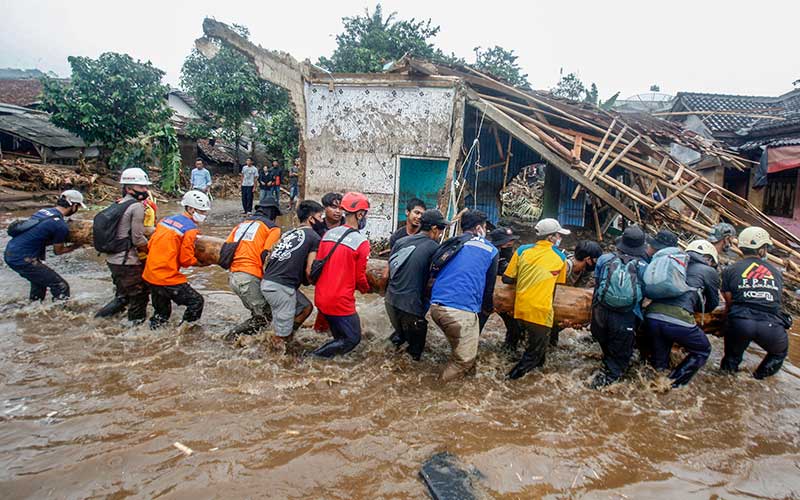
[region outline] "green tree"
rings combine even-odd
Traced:
[[[259,117],[268,118],[273,114],[284,114],[289,105],[287,92],[279,87],[263,80],[259,77],[253,63],[239,52],[217,41],[219,50],[213,58],[207,58],[195,48],[186,59],[183,65],[181,75],[181,85],[196,100],[200,112],[208,116],[213,127],[219,129],[223,139],[235,145],[237,162],[239,157],[239,142],[243,135],[250,135],[254,133],[253,123]],[[290,149],[297,146],[297,135],[285,139],[291,143],[282,145]],[[248,29],[241,26],[234,26],[235,30],[246,39],[249,35]]]
[[[47,77],[43,78],[43,106],[52,113],[51,121],[56,125],[66,129],[82,138],[88,144],[99,144],[112,151],[121,146],[128,140],[148,132],[152,127],[166,124],[171,114],[166,98],[168,88],[160,82],[165,73],[148,62],[134,61],[129,55],[108,52],[95,59],[84,57],[69,57],[71,77],[68,83]]]
[[[384,17],[382,6],[378,3],[371,14],[367,8],[363,16],[343,17],[344,31],[336,36],[337,47],[330,58],[320,57],[318,65],[332,72],[380,72],[385,64],[398,59],[407,53],[423,58],[433,59],[443,55],[428,41],[439,33],[441,27],[433,25],[431,19],[420,21],[413,19],[407,20],[396,20],[396,12]]]
[[[507,50],[502,47],[496,45],[485,50],[480,47],[474,48],[475,56],[475,62],[473,66],[477,69],[491,74],[498,77],[512,85],[527,89],[530,89],[530,84],[527,79],[528,75],[524,73],[517,63],[518,56],[514,54],[514,50]]]
[[[585,85],[575,73],[570,73],[561,77],[554,88],[551,89],[551,93],[556,96],[576,101],[584,100],[587,94]]]
[[[587,91],[585,96],[584,101],[591,104],[596,105],[598,104],[599,94],[598,89],[595,83],[591,83],[590,90]]]

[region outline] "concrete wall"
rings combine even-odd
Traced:
[[[370,198],[371,208],[365,233],[372,240],[388,237],[395,223],[395,197],[400,156],[408,156],[447,159],[450,154],[450,136],[456,90],[451,87],[423,87],[408,85],[315,84],[305,83],[306,117],[306,198],[319,200],[326,192],[362,191]]]

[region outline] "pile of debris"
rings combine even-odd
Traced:
[[[544,176],[539,173],[537,165],[532,165],[521,170],[519,174],[499,193],[502,204],[502,217],[516,219],[527,224],[532,224],[539,220],[543,208],[544,186]]]

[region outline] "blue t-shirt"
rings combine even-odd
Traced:
[[[477,313],[481,311],[488,272],[492,266],[499,252],[492,244],[487,242],[483,237],[476,236],[464,243],[462,248],[444,267],[437,276],[432,289],[431,303],[466,311]],[[490,279],[495,280],[496,267]]]
[[[49,245],[64,243],[70,230],[62,215],[56,208],[41,209],[31,217],[35,219],[44,219],[34,227],[11,239],[6,248],[4,256],[7,264],[11,265],[24,263],[26,258],[45,260],[45,248]]]

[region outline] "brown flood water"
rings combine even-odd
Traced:
[[[0,269],[4,290],[0,295],[0,490],[3,498],[424,498],[427,490],[418,478],[419,465],[436,452],[448,450],[481,472],[480,487],[487,498],[800,498],[800,383],[795,366],[800,360],[797,335],[792,336],[791,364],[776,377],[761,383],[748,376],[760,358],[754,351],[746,356],[743,373],[731,378],[717,373],[723,343],[714,337],[712,359],[687,388],[670,391],[646,369],[636,369],[627,381],[601,393],[585,388],[601,357],[597,345],[584,341],[587,332],[565,332],[543,371],[511,383],[502,378],[514,363],[500,350],[502,322],[493,317],[481,340],[477,376],[442,387],[435,378],[448,354],[447,342],[433,325],[423,362],[412,363],[385,345],[390,330],[380,297],[359,297],[359,310],[366,338],[352,354],[331,362],[271,354],[258,347],[237,350],[217,339],[228,327],[246,316],[237,298],[228,291],[226,275],[219,267],[192,270],[190,280],[206,296],[206,309],[197,329],[182,333],[177,329],[178,313],[169,327],[153,333],[146,327],[128,328],[123,320],[96,320],[92,315],[112,294],[111,280],[101,259],[88,249],[47,260],[70,281],[74,298],[67,304],[27,304],[27,284],[4,265]],[[235,202],[217,202],[205,233],[223,235],[238,218]],[[298,340],[310,349],[327,338],[305,327]],[[172,445],[179,441],[195,452],[187,457]],[[3,229],[0,248],[8,242]]]

